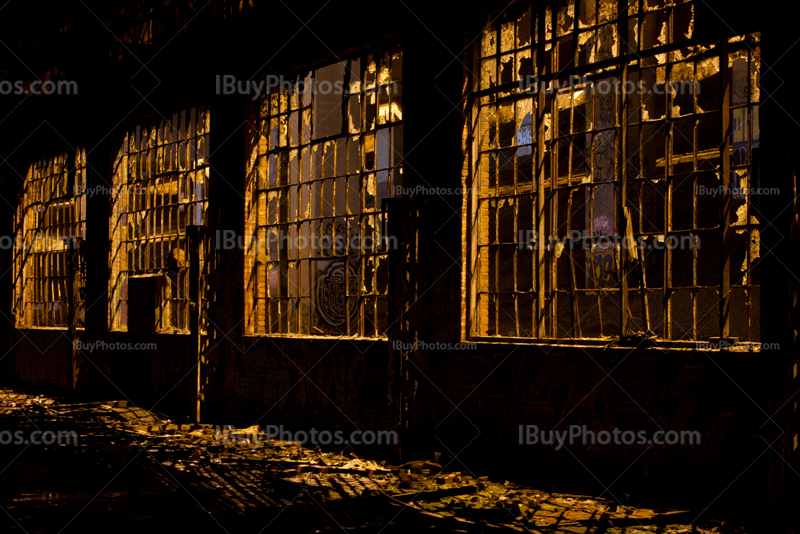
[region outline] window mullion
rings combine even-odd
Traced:
[[[544,245],[545,237],[545,191],[544,186],[545,180],[544,171],[546,138],[544,128],[547,101],[545,91],[539,90],[537,94],[536,119],[536,130],[537,134],[536,147],[537,154],[536,167],[537,184],[536,193],[536,265],[537,281],[536,285],[537,307],[535,319],[537,324],[535,336],[539,338],[546,338],[545,317],[545,249]],[[538,11],[537,32],[537,52],[536,63],[538,76],[549,74],[549,65],[544,64],[545,52],[546,28],[546,3],[542,2]]]
[[[721,79],[720,88],[722,95],[721,125],[723,134],[723,142],[720,149],[722,180],[722,240],[720,302],[720,335],[723,340],[730,336],[730,280],[731,244],[732,237],[731,226],[732,205],[730,175],[731,136],[732,137],[730,114],[730,92],[731,74],[728,64],[728,39],[722,39],[720,50],[720,73]]]

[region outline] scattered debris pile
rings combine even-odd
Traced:
[[[361,457],[354,451],[330,452],[304,447],[299,442],[272,440],[257,426],[241,429],[224,428],[205,424],[178,424],[161,414],[130,405],[125,401],[71,404],[40,396],[33,397],[10,391],[0,391],[0,425],[40,425],[79,428],[82,453],[118,469],[141,456],[166,484],[172,484],[196,495],[209,494],[208,513],[223,516],[260,508],[300,506],[299,495],[307,495],[308,512],[317,506],[338,524],[378,525],[412,520],[460,531],[482,531],[487,527],[526,532],[539,528],[567,532],[586,532],[601,524],[604,532],[657,532],[671,534],[687,532],[721,532],[719,523],[710,523],[707,529],[690,526],[698,511],[636,509],[606,499],[546,492],[507,481],[501,483],[469,472],[446,471],[437,452],[427,461],[414,461],[398,466]]]

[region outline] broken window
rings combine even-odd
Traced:
[[[112,247],[110,255],[111,277],[109,287],[109,316],[112,329],[127,330],[129,317],[128,311],[129,301],[140,296],[128,294],[130,277],[155,277],[155,331],[189,333],[189,252],[186,226],[208,226],[209,145],[210,111],[208,107],[199,106],[162,116],[154,121],[136,125],[127,132],[115,160],[111,200],[112,214],[109,222]]]
[[[14,311],[16,327],[69,327],[69,293],[73,282],[70,271],[70,249],[74,249],[78,239],[85,240],[86,200],[86,149],[80,148],[75,152],[62,152],[36,161],[29,166],[25,179],[16,218],[16,240],[14,250]],[[76,309],[76,320],[82,325],[82,309]],[[82,281],[79,277],[78,292],[82,289]]]
[[[246,192],[247,243],[246,284],[246,331],[251,334],[341,335],[361,337],[385,337],[388,326],[388,252],[393,243],[385,234],[388,221],[384,203],[402,184],[403,103],[402,94],[402,52],[398,46],[351,58],[305,72],[270,88],[262,100],[258,122],[258,146]]]
[[[527,5],[492,16],[474,47],[474,87],[468,143],[471,148],[471,167],[466,186],[471,215],[467,224],[469,335],[551,339],[624,337],[640,334],[671,340],[705,340],[716,337],[736,337],[741,341],[758,341],[758,205],[753,186],[759,178],[753,162],[758,144],[758,108],[759,36],[755,34],[700,45],[690,40],[694,29],[694,8],[692,2],[572,0],[565,2]],[[731,122],[731,142],[725,143],[723,115]],[[730,269],[723,268],[719,256],[730,255]]]

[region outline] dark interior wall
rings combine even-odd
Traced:
[[[796,40],[791,17],[776,16],[770,12],[760,12],[769,22],[764,24],[761,83],[762,95],[760,108],[763,155],[761,167],[761,187],[780,187],[781,195],[765,195],[761,201],[761,212],[770,216],[771,224],[763,226],[761,234],[762,264],[762,336],[776,344],[779,349],[764,352],[756,370],[763,378],[760,384],[765,400],[762,407],[771,418],[761,430],[765,440],[774,447],[765,456],[762,484],[768,489],[764,498],[771,502],[786,504],[779,514],[788,514],[794,531],[800,530],[800,511],[796,505],[800,500],[800,448],[797,441],[800,430],[800,412],[798,408],[798,393],[800,389],[798,333],[800,329],[798,308],[800,243],[797,209],[797,180],[800,151],[800,106],[796,94],[798,79],[797,70],[789,58]]]
[[[757,405],[765,405],[760,376],[751,372],[761,359],[759,354],[706,352],[699,351],[584,347],[539,347],[482,343],[469,350],[421,352],[414,354],[414,376],[420,387],[413,401],[414,429],[405,447],[412,457],[431,455],[434,450],[451,457],[453,469],[484,469],[523,479],[532,475],[544,486],[588,488],[601,492],[610,485],[612,495],[621,499],[621,493],[636,494],[640,500],[664,495],[676,506],[725,489],[761,451],[762,414]],[[629,446],[573,442],[558,450],[557,444],[520,444],[521,426],[534,425],[541,430],[569,431],[574,425],[595,433],[621,431],[645,432],[648,439],[657,431],[699,431],[701,444],[665,445],[646,444]],[[749,494],[742,490],[758,478],[757,469],[741,477],[730,498]]]
[[[361,341],[290,338],[271,340],[255,338],[247,338],[242,352],[236,355],[228,354],[222,359],[217,370],[219,377],[210,389],[208,407],[210,419],[228,424],[254,424],[327,429],[393,430],[388,392],[388,361],[387,341]]]

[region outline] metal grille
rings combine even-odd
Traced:
[[[631,2],[581,0],[518,8],[490,18],[474,51],[476,72],[470,146],[468,271],[469,333],[474,336],[557,338],[606,338],[640,333],[673,340],[705,340],[720,336],[758,342],[758,201],[753,196],[752,155],[758,146],[758,109],[759,35],[751,35],[713,43],[692,42],[694,6],[689,2]],[[719,265],[721,255],[729,254],[731,267],[727,271]],[[723,116],[731,123],[729,142],[725,143]],[[727,72],[720,68],[720,56],[729,64]],[[539,75],[530,91],[532,74]]]
[[[110,222],[112,248],[110,256],[111,276],[109,291],[109,315],[112,329],[126,329],[128,322],[128,281],[129,276],[159,275],[155,323],[158,332],[189,332],[188,283],[188,254],[186,236],[186,225],[208,226],[208,212],[210,109],[201,106],[189,108],[152,122],[138,125],[127,133],[115,161],[112,196],[112,216]]]
[[[26,175],[16,220],[16,240],[14,249],[15,281],[14,313],[17,327],[68,327],[68,285],[73,283],[69,278],[68,257],[68,239],[73,238],[85,239],[86,201],[85,189],[86,179],[86,154],[82,147],[73,154],[65,152],[41,159],[31,164]],[[82,322],[80,315],[77,320]]]
[[[398,46],[354,57],[307,72],[272,88],[262,101],[258,123],[259,140],[256,164],[249,179],[246,200],[248,262],[246,268],[248,307],[247,332],[258,334],[344,335],[366,337],[385,337],[388,324],[388,250],[392,243],[384,237],[388,214],[382,209],[382,201],[395,195],[402,184],[402,52]]]

